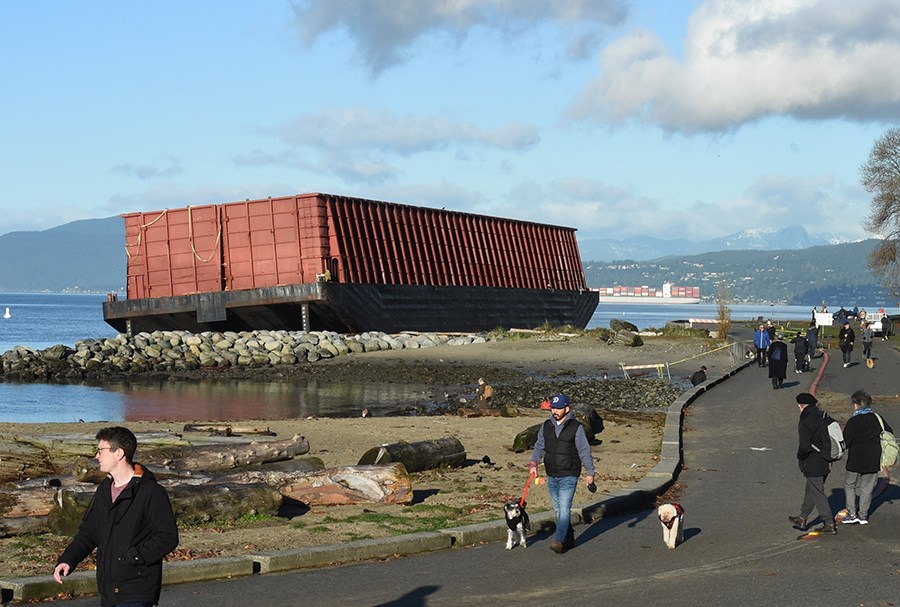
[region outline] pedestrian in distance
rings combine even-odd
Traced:
[[[806,364],[806,360],[809,345],[807,339],[798,331],[791,343],[792,343],[794,347],[795,369],[795,373],[799,374],[803,373],[804,368]]]
[[[881,319],[882,325],[882,340],[888,340],[893,334],[893,324],[891,318],[885,314],[883,314]]]
[[[547,478],[546,482],[552,505],[556,515],[556,528],[555,535],[550,547],[555,553],[563,553],[575,547],[574,531],[571,526],[571,508],[582,467],[588,472],[585,478],[586,485],[592,492],[596,490],[594,483],[595,470],[590,447],[584,427],[574,418],[568,397],[564,394],[555,394],[550,401],[550,418],[543,423],[537,437],[529,465],[530,474],[535,477],[537,466],[543,458]]]
[[[805,492],[799,515],[788,517],[790,522],[799,529],[805,531],[814,507],[817,511],[824,525],[816,531],[825,534],[836,534],[832,512],[825,493],[825,482],[830,471],[830,464],[812,444],[820,436],[823,413],[817,406],[818,402],[814,395],[805,392],[797,395],[796,400],[800,413],[798,425],[798,437],[799,441],[797,455],[798,465],[805,478]]]
[[[756,362],[759,368],[766,365],[768,348],[771,343],[768,331],[766,329],[765,325],[760,324],[754,335],[754,345],[756,349]]]
[[[696,386],[707,381],[707,377],[706,373],[707,369],[705,366],[701,366],[699,370],[695,371],[691,376],[690,379],[692,386]]]
[[[872,349],[874,337],[874,332],[870,323],[866,322],[861,325],[860,337],[863,348],[863,358],[867,360],[871,359]]]
[[[134,462],[137,440],[131,431],[123,427],[106,427],[96,433],[98,444],[95,457],[107,478],[100,483],[75,536],[59,558],[53,572],[54,579],[59,583],[85,558],[97,548],[96,578],[101,607],[147,607],[158,603],[161,591],[163,558],[177,546],[179,537],[174,515],[167,494],[149,470]]]
[[[839,332],[838,338],[843,360],[843,367],[846,368],[850,366],[852,352],[855,339],[855,334],[853,330],[850,326],[850,321],[845,319],[842,324],[842,328]]]
[[[494,390],[491,385],[487,384],[484,378],[478,378],[478,386],[476,390],[476,408],[483,411],[489,409]]]
[[[809,354],[810,358],[814,357],[818,345],[819,329],[815,321],[812,321],[806,331],[806,336],[809,346]]]
[[[775,339],[768,348],[769,368],[768,375],[772,382],[773,389],[778,389],[783,387],[783,383],[786,375],[788,360],[788,349],[786,344],[784,343],[782,334],[777,333]]]
[[[846,504],[846,514],[842,520],[842,524],[867,524],[869,511],[873,494],[881,467],[881,442],[882,422],[886,431],[893,432],[892,427],[871,410],[872,398],[865,390],[858,390],[851,395],[851,402],[854,409],[853,413],[846,423],[843,434],[847,452],[846,472],[844,481]],[[856,501],[859,496],[858,508]]]

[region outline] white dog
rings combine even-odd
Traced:
[[[528,515],[525,509],[525,503],[521,504],[517,501],[508,502],[503,506],[505,521],[508,528],[506,550],[510,550],[517,544],[524,548],[527,547],[525,533],[530,530],[530,523]]]
[[[679,503],[667,503],[659,506],[658,511],[658,516],[662,526],[664,542],[669,549],[674,549],[678,543],[683,543],[683,537],[684,509]]]

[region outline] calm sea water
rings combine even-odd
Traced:
[[[309,416],[357,416],[362,408],[368,408],[375,416],[406,405],[432,405],[436,399],[425,385],[368,383],[320,384],[316,381],[285,383],[227,382],[126,382],[100,387],[65,385],[0,383],[0,420],[9,422],[170,420],[174,421],[304,417]],[[101,305],[106,295],[42,294],[0,294],[0,317],[9,308],[9,318],[0,318],[0,353],[19,345],[41,350],[56,344],[74,345],[77,340],[115,336],[116,331],[103,321]],[[713,304],[677,305],[631,304],[600,304],[587,327],[608,327],[610,318],[620,318],[633,323],[640,329],[663,327],[668,320],[717,317],[717,306]],[[732,305],[732,320],[750,320],[760,316],[775,320],[806,320],[812,308],[793,306],[756,306]]]

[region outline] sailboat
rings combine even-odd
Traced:
[[[6,306],[5,311],[5,312],[3,316],[4,319],[8,319],[11,318],[10,308]]]

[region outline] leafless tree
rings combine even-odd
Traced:
[[[860,181],[864,188],[873,195],[871,210],[869,216],[864,224],[865,229],[882,238],[869,257],[869,266],[873,273],[881,279],[882,285],[894,295],[900,294],[900,264],[897,259],[900,254],[900,128],[893,128],[877,139],[866,162],[860,168]]]

